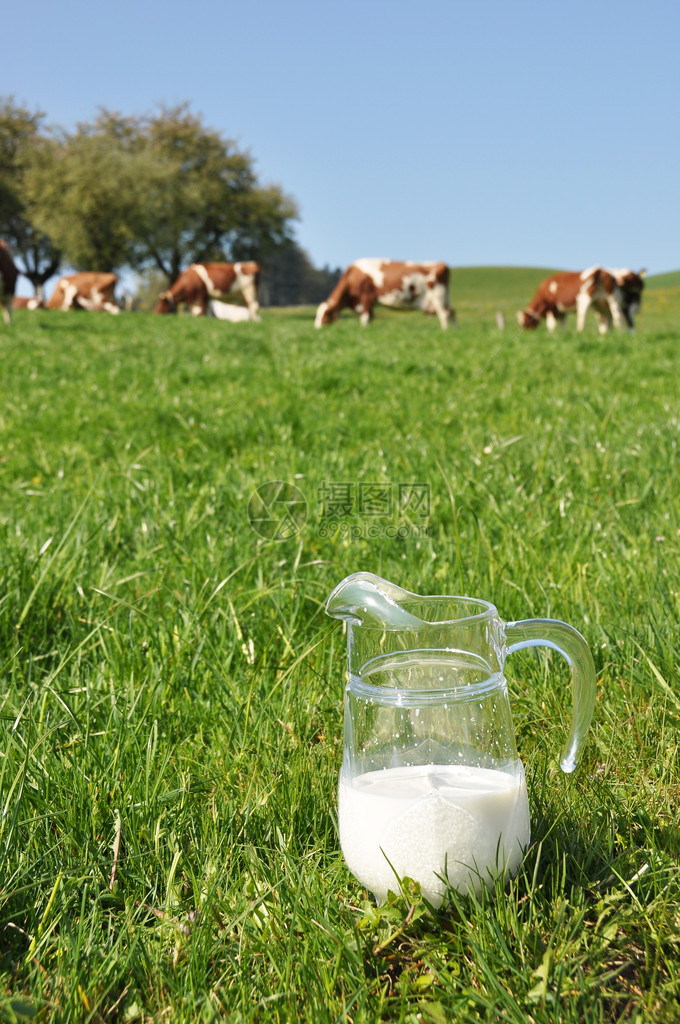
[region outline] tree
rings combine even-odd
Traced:
[[[290,222],[297,217],[296,203],[277,186],[263,187],[258,185],[251,156],[204,125],[184,104],[170,109],[164,108],[156,115],[147,119],[146,130],[147,150],[151,172],[145,199],[143,224],[138,243],[138,266],[151,262],[173,280],[191,262],[230,259],[260,259],[290,238]]]
[[[191,262],[228,259],[265,261],[282,247],[291,251],[291,223],[298,216],[295,202],[277,185],[262,186],[257,179],[252,156],[204,125],[200,116],[191,113],[186,104],[136,118],[102,109],[92,123],[80,123],[74,132],[42,131],[43,115],[20,107],[11,98],[0,105],[0,230],[23,262],[22,270],[38,289],[58,270],[61,257],[76,269],[114,271],[126,265],[142,272],[154,267],[172,280]]]
[[[74,134],[57,132],[37,140],[26,176],[26,190],[35,225],[53,240],[74,268],[85,270],[112,271],[132,262],[135,255],[136,231],[139,225],[145,174],[147,170],[138,120],[103,111],[93,124],[79,124]]]
[[[290,238],[290,223],[297,215],[295,204],[278,186],[260,187],[250,155],[208,128],[183,104],[152,116],[126,117],[103,109],[92,124],[80,124],[74,134],[56,133],[36,140],[26,187],[35,224],[53,240],[76,269],[115,270],[125,265],[141,270],[154,265],[172,280],[191,262],[230,259],[261,259]]]
[[[37,296],[42,299],[44,283],[58,271],[61,259],[59,252],[47,235],[34,226],[31,208],[26,196],[26,179],[38,142],[44,116],[42,112],[33,113],[10,98],[0,99],[0,235],[9,243],[20,271],[32,282]]]

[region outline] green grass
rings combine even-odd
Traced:
[[[450,273],[450,285],[453,304],[458,316],[461,320],[485,316],[494,318],[497,310],[503,312],[508,323],[515,324],[515,311],[525,308],[541,280],[556,270],[521,267],[484,267],[452,267]]]
[[[680,1016],[680,855],[677,666],[680,654],[679,338],[669,284],[646,295],[638,333],[599,337],[591,320],[583,336],[496,329],[494,310],[521,308],[542,272],[453,271],[459,329],[443,333],[430,318],[382,313],[367,331],[351,316],[319,333],[306,310],[266,312],[259,326],[134,315],[20,314],[2,335],[0,435],[0,671],[0,1021],[492,1021],[525,1022],[677,1021]],[[557,764],[570,710],[567,669],[557,658],[518,652],[507,663],[520,753],[527,767],[533,839],[518,877],[478,902],[460,897],[434,915],[404,897],[376,910],[344,865],[336,837],[335,790],[341,756],[345,637],[323,611],[326,596],[345,574],[366,568],[420,593],[465,593],[493,600],[504,619],[543,615],[565,619],[585,633],[599,678],[596,714],[581,766],[567,778]],[[380,482],[397,503],[399,484],[428,485],[430,506],[348,519],[331,529],[318,495]],[[297,485],[308,505],[301,532],[278,541],[259,537],[248,523],[248,500],[259,485],[277,478]]]

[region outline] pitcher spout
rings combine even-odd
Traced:
[[[325,610],[329,616],[345,620],[354,625],[385,629],[418,628],[424,624],[423,620],[410,612],[403,607],[404,602],[414,599],[415,595],[388,581],[368,572],[357,572],[348,576],[336,586],[328,599]]]

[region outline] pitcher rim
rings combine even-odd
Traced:
[[[437,594],[432,595],[420,595],[407,591],[409,598],[400,603],[407,610],[412,605],[433,603],[437,601],[466,603],[479,606],[480,611],[454,618],[438,619],[429,620],[423,619],[421,624],[410,626],[382,624],[378,625],[368,625],[348,617],[348,625],[368,631],[381,633],[385,631],[406,632],[421,632],[432,628],[461,625],[473,622],[480,622],[488,618],[500,618],[498,610],[495,604],[484,599],[462,595]]]

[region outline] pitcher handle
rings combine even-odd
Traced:
[[[529,619],[504,623],[508,654],[526,647],[543,646],[555,650],[565,658],[571,669],[573,696],[573,712],[571,729],[559,763],[565,773],[572,773],[577,764],[593,714],[596,691],[596,673],[591,653],[585,640],[576,629],[562,621],[549,619]]]

